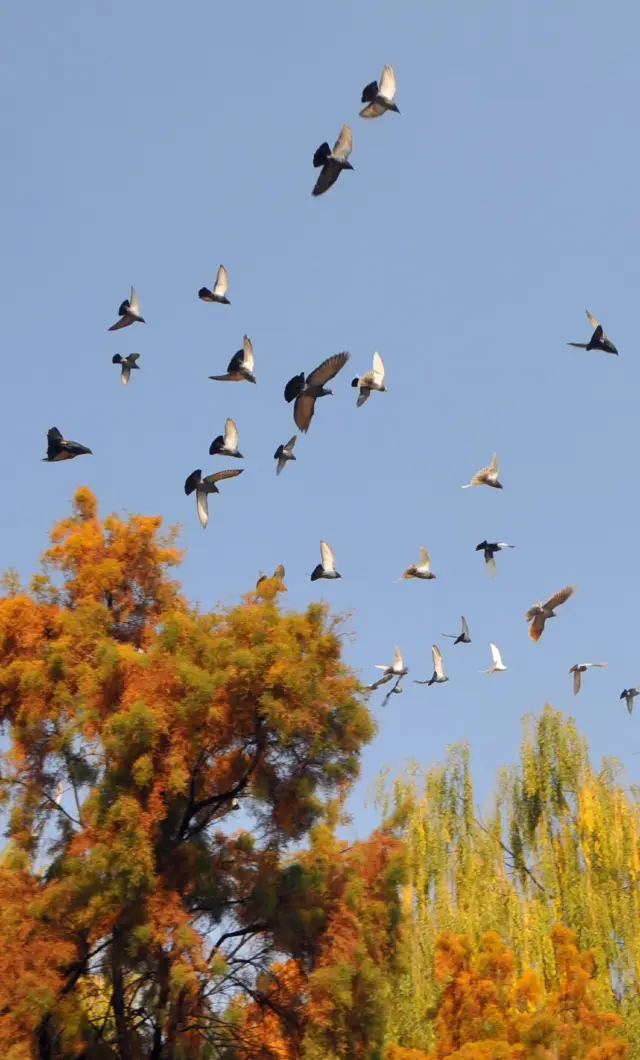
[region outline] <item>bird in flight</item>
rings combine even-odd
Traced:
[[[206,528],[209,519],[208,506],[208,494],[219,493],[216,483],[222,480],[238,476],[242,473],[244,469],[235,468],[221,471],[202,478],[201,468],[194,471],[186,478],[184,489],[187,496],[196,490],[196,503],[198,516],[202,527]]]
[[[327,142],[322,143],[313,155],[313,167],[322,168],[312,192],[312,196],[316,197],[326,192],[337,180],[340,174],[345,169],[353,171],[353,167],[348,160],[352,147],[352,130],[347,125],[343,125],[332,151]]]
[[[574,696],[579,693],[581,686],[581,677],[589,668],[596,667],[602,668],[608,666],[608,663],[604,662],[605,663],[588,663],[576,664],[570,668],[569,673],[573,673],[573,692]]]
[[[374,391],[385,392],[386,388],[384,384],[385,372],[383,361],[379,353],[375,352],[373,356],[373,368],[362,376],[354,378],[351,384],[353,388],[360,387],[360,392],[356,403],[356,407],[361,407],[368,399],[371,392]]]
[[[422,685],[431,685],[437,683],[446,683],[449,679],[445,674],[441,652],[437,646],[433,644],[432,649],[432,656],[434,671],[430,680],[426,681],[422,681],[414,680],[414,683]]]
[[[605,333],[602,327],[594,316],[589,311],[585,311],[590,323],[594,330],[592,335],[588,343],[582,343],[568,342],[567,344],[577,348],[582,348],[586,350],[597,350],[618,356],[618,350]]]
[[[81,455],[92,455],[92,450],[74,441],[64,439],[60,431],[56,427],[52,427],[47,433],[47,456],[42,460],[46,462],[60,462],[65,460],[69,460]]]
[[[285,568],[283,564],[279,564],[270,577],[283,583],[285,575]],[[256,586],[256,590],[263,581],[267,580],[268,576],[263,574],[257,579]],[[282,585],[282,589],[287,592],[286,586]]]
[[[216,381],[241,381],[245,380],[255,384],[257,381],[254,374],[254,354],[251,340],[245,335],[243,341],[243,348],[235,353],[229,362],[226,374],[215,376],[210,376],[209,379]]]
[[[406,676],[408,670],[405,666],[400,650],[396,645],[395,649],[394,660],[391,665],[381,664],[376,664],[376,668],[383,671],[382,676],[376,681],[367,687],[367,691],[373,691],[382,685],[390,681],[394,678],[400,678]]]
[[[461,616],[462,632],[458,635],[441,634],[449,639],[454,639],[454,645],[460,643],[471,643],[468,624],[464,616]]]
[[[479,470],[473,477],[469,483],[461,487],[468,488],[479,485],[485,485],[495,488],[502,489],[503,487],[498,478],[499,472],[499,467],[497,454],[495,452],[490,465]]]
[[[625,699],[628,712],[631,714],[633,710],[635,698],[640,695],[640,688],[636,687],[627,689],[625,688],[620,695],[620,699]]]
[[[495,573],[496,565],[494,555],[498,552],[506,548],[514,548],[515,546],[504,542],[490,543],[485,540],[477,545],[475,551],[484,551],[484,559],[492,577]]]
[[[555,617],[555,609],[559,606],[564,603],[572,596],[576,589],[575,585],[564,588],[557,592],[545,602],[536,604],[527,611],[525,615],[526,621],[530,622],[529,632],[529,636],[533,641],[538,641],[542,635],[547,618]]]
[[[492,674],[496,672],[504,671],[508,668],[504,664],[499,650],[492,642],[490,646],[493,662],[491,668],[479,671],[482,673]]]
[[[120,320],[107,329],[111,332],[131,325],[136,322],[145,323],[144,319],[141,315],[138,297],[133,287],[131,287],[130,298],[122,302],[118,310]]]
[[[383,115],[386,111],[392,111],[399,114],[399,109],[395,103],[396,85],[395,75],[393,69],[390,65],[385,65],[380,78],[380,82],[373,81],[364,88],[361,98],[361,102],[367,104],[360,113],[361,118],[370,119]]]
[[[239,438],[236,423],[228,417],[225,423],[225,430],[224,435],[217,436],[212,442],[209,449],[209,455],[219,455],[243,459],[243,455],[238,448],[238,442]]]
[[[140,356],[140,353],[132,353],[123,358],[119,353],[112,356],[112,363],[121,365],[121,382],[124,386],[129,382],[131,370],[139,370],[139,366],[137,362]]]
[[[337,579],[343,577],[335,570],[335,556],[333,551],[326,541],[320,541],[321,563],[316,566],[310,577],[311,582],[322,578],[329,579]]]
[[[273,458],[277,460],[276,472],[279,476],[288,461],[295,461],[296,457],[293,452],[297,436],[295,434],[287,443],[278,447]]]
[[[215,282],[211,290],[203,286],[198,292],[198,297],[204,301],[229,305],[231,304],[226,295],[228,288],[228,275],[225,266],[220,264],[217,274]]]
[[[341,352],[326,359],[305,378],[304,372],[292,377],[286,385],[284,392],[285,399],[288,404],[295,399],[293,414],[295,423],[301,432],[306,433],[313,417],[316,399],[323,396],[332,395],[333,391],[325,388],[324,384],[334,378],[347,362],[350,356],[349,352]]]
[[[403,580],[417,578],[415,579],[431,580],[436,578],[435,574],[431,572],[431,562],[430,555],[427,549],[421,545],[420,548],[420,558],[418,564],[413,564],[406,568],[401,578]]]

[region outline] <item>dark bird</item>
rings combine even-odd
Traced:
[[[573,692],[574,696],[579,693],[581,686],[581,680],[582,674],[586,672],[588,668],[597,667],[603,668],[608,666],[607,662],[602,663],[590,663],[574,664],[568,672],[573,674]]]
[[[468,488],[479,485],[485,485],[495,488],[502,489],[503,487],[498,478],[499,472],[498,454],[494,453],[490,465],[481,469],[474,475],[469,483],[461,487]]]
[[[288,461],[295,461],[296,457],[293,452],[297,436],[295,435],[284,445],[280,445],[275,452],[274,457],[277,461],[276,472],[279,476]]]
[[[636,687],[624,689],[620,695],[620,699],[625,699],[628,712],[632,714],[635,698],[640,695],[640,688]]]
[[[582,343],[568,342],[567,344],[577,348],[582,348],[586,350],[599,350],[614,355],[618,355],[618,350],[605,333],[602,327],[594,316],[589,311],[585,311],[591,325],[594,329],[593,333],[588,343]]]
[[[404,690],[401,686],[403,680],[403,676],[399,676],[396,681],[392,688],[388,691],[383,700],[381,706],[384,708],[393,694],[402,694]]]
[[[337,579],[343,577],[335,570],[335,556],[333,551],[326,541],[320,541],[321,563],[316,566],[310,577],[311,582],[322,578],[329,579]]]
[[[239,438],[236,424],[232,419],[228,418],[225,423],[225,431],[224,435],[217,436],[210,445],[209,451],[209,455],[219,455],[243,459],[243,455],[238,448],[238,442]]]
[[[383,670],[382,676],[376,681],[369,686],[365,686],[367,691],[374,691],[379,687],[395,678],[402,678],[408,673],[408,669],[404,664],[403,658],[399,648],[396,645],[393,663],[389,665],[385,664],[376,664],[375,668]]]
[[[144,319],[140,313],[140,307],[138,297],[133,287],[131,287],[130,298],[122,302],[118,310],[118,313],[121,319],[115,324],[108,328],[109,331],[114,331],[131,325],[136,322],[145,323]]]
[[[414,680],[414,682],[423,685],[431,685],[435,683],[445,683],[450,679],[445,675],[442,657],[439,648],[435,645],[432,646],[432,657],[434,669],[432,677],[427,681],[420,681]]]
[[[61,433],[56,427],[52,427],[47,433],[47,456],[42,460],[48,462],[58,462],[72,459],[81,455],[92,455],[92,450],[74,441],[64,439]]]
[[[327,141],[320,145],[313,157],[313,167],[318,168],[322,167],[312,193],[316,197],[326,192],[336,181],[344,169],[353,170],[353,166],[349,163],[348,159],[352,149],[352,130],[344,124],[338,138],[335,143],[332,152]]]
[[[317,398],[333,394],[332,390],[325,388],[324,384],[336,376],[348,361],[350,356],[349,352],[341,352],[328,358],[308,375],[305,380],[304,372],[295,376],[287,383],[284,393],[285,400],[289,403],[295,399],[294,410],[294,422],[301,432],[307,433],[314,414],[315,402]]]
[[[229,305],[231,304],[226,295],[228,288],[228,276],[226,268],[220,264],[217,274],[215,282],[211,290],[203,286],[198,292],[198,297],[204,301]]]
[[[285,568],[283,564],[279,564],[270,577],[283,583],[285,575]],[[269,576],[263,574],[257,579],[256,586],[256,591],[262,582],[266,580]],[[282,584],[283,591],[287,591],[286,586]]]
[[[245,380],[254,384],[257,382],[254,374],[254,354],[251,340],[245,335],[243,341],[243,348],[235,353],[229,363],[226,374],[217,376],[211,376],[208,378],[217,381],[241,381]]]
[[[361,407],[368,399],[371,392],[374,391],[385,392],[386,388],[384,384],[385,372],[383,361],[379,353],[375,352],[373,356],[373,368],[362,376],[353,378],[351,386],[360,388],[360,392],[356,403],[356,407]]]
[[[245,469],[227,469],[202,478],[201,469],[197,469],[190,474],[185,482],[185,493],[188,497],[195,489],[198,516],[202,527],[206,528],[209,516],[208,509],[208,494],[219,493],[216,483],[222,480],[238,476]]]
[[[516,546],[503,542],[490,543],[485,540],[477,545],[475,551],[484,551],[484,559],[492,576],[495,574],[496,565],[494,555],[498,552],[506,548],[513,548]]]
[[[537,604],[528,610],[525,616],[526,620],[530,623],[529,632],[529,636],[533,641],[538,641],[542,635],[547,618],[555,617],[555,609],[569,599],[575,591],[576,585],[566,587],[556,593],[550,598],[546,602]]]
[[[431,570],[431,562],[430,555],[427,549],[421,545],[420,548],[420,559],[417,564],[413,564],[406,568],[400,580],[415,579],[431,580],[437,577]]]
[[[469,633],[469,628],[466,620],[464,616],[461,617],[462,632],[458,635],[441,634],[444,636],[454,640],[454,645],[460,643],[471,643],[471,639]]]
[[[112,359],[112,363],[121,365],[121,382],[124,386],[129,382],[131,370],[139,370],[139,365],[136,363],[140,357],[140,353],[132,353],[124,357],[118,354],[113,355]]]
[[[399,114],[399,110],[394,101],[396,93],[396,83],[394,71],[390,65],[385,65],[379,82],[373,81],[364,88],[361,98],[361,102],[367,104],[360,113],[361,117],[366,119],[375,118],[382,115],[387,111],[392,111]]]

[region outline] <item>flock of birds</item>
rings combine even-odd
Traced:
[[[337,376],[351,358],[349,352],[341,352],[328,357],[308,374],[301,372],[290,379],[284,389],[284,401],[293,404],[293,421],[301,433],[307,433],[314,415],[316,400],[334,392],[325,385]],[[313,155],[313,167],[321,169],[311,195],[318,197],[330,189],[344,170],[354,170],[349,160],[353,144],[352,128],[344,124],[332,149],[324,141]],[[360,117],[367,119],[377,118],[388,112],[400,113],[395,101],[396,81],[392,66],[385,65],[379,81],[370,82],[362,91]],[[209,523],[208,496],[219,492],[217,483],[241,475],[243,468],[228,468],[203,477],[199,467],[187,477],[184,487],[187,496],[195,492],[198,518],[203,528]],[[573,595],[577,586],[567,586],[526,611],[530,639],[540,640],[548,619],[555,617],[555,610]],[[225,373],[208,377],[213,381],[256,383],[254,351],[250,338],[244,335],[242,348],[231,357]],[[373,392],[385,392],[385,368],[380,353],[374,352],[372,369],[352,379],[351,385],[359,391],[356,407],[361,407]],[[92,453],[85,445],[64,438],[57,427],[49,429],[46,462],[59,462]],[[383,702],[384,706],[392,694],[402,692],[402,681],[409,674],[400,651],[396,646],[393,664],[376,666],[382,671],[381,677],[366,688],[370,692],[396,679]],[[208,454],[242,460],[237,424],[228,417],[223,433],[212,441]],[[119,319],[107,331],[117,331],[137,323],[145,323],[135,289],[131,286],[130,297],[122,302],[118,310]],[[197,296],[206,302],[228,306],[229,277],[225,266],[220,264],[212,288],[202,287]],[[618,351],[594,316],[586,311],[593,332],[587,343],[569,342],[570,346],[618,355]],[[324,539],[320,544],[320,562],[310,575],[311,580],[341,578],[331,546]],[[480,485],[501,490],[498,458],[494,452],[490,465],[480,469],[462,489]],[[435,579],[428,550],[421,545],[419,562],[406,567],[401,579]],[[111,362],[121,367],[121,384],[128,385],[132,370],[139,370],[139,353],[114,354]],[[484,540],[475,547],[482,552],[490,574],[495,575],[497,553],[515,545]],[[295,434],[275,450],[276,472],[279,476],[288,462],[297,460],[294,451],[297,438]],[[427,680],[413,682],[428,686],[447,682],[442,655],[437,645],[432,645],[433,675]],[[582,676],[588,669],[608,666],[606,662],[584,662],[571,666],[574,696],[580,691]],[[481,673],[493,674],[507,670],[497,645],[491,643],[492,666]],[[471,644],[468,622],[462,615],[460,634],[442,634],[458,644]],[[635,698],[640,695],[640,687],[624,688],[619,699],[625,699],[628,711],[632,713]],[[281,564],[272,576],[282,581],[286,573]]]

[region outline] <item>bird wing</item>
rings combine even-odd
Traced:
[[[586,310],[586,314],[590,323],[594,330],[594,331],[600,326],[598,321],[593,314]]]
[[[228,289],[228,276],[226,268],[220,264],[213,289],[213,295],[220,297],[224,297]]]
[[[287,461],[281,456],[280,456],[277,463],[276,470],[276,474],[279,476],[286,465]]]
[[[321,540],[320,545],[320,549],[322,566],[325,571],[335,571],[335,557],[333,551],[327,542]]]
[[[575,667],[573,670],[573,694],[576,695],[579,693],[581,686],[581,671]]]
[[[575,585],[571,586],[567,586],[556,593],[544,603],[544,607],[553,610],[565,602],[572,596],[576,589]]]
[[[123,361],[121,368],[121,382],[124,386],[129,382],[131,371],[130,365]]]
[[[343,125],[339,135],[334,145],[332,153],[333,157],[340,161],[346,161],[352,150],[352,131],[349,126]]]
[[[292,451],[295,445],[297,437],[297,435],[294,435],[286,444],[285,448],[290,451]]]
[[[497,476],[499,472],[499,464],[498,460],[497,453],[494,453],[492,459],[489,469],[491,473]]]
[[[337,163],[330,160],[323,165],[312,191],[312,196],[317,197],[325,193],[337,180],[341,172],[342,167]]]
[[[208,506],[208,497],[206,492],[200,489],[196,489],[196,502],[198,518],[203,528],[207,526],[209,517]]]
[[[357,408],[361,407],[367,401],[369,397],[371,392],[369,387],[361,385],[358,398],[356,404]]]
[[[374,382],[378,385],[383,385],[385,374],[384,364],[380,355],[378,352],[374,352],[373,359],[373,370],[372,368]]]
[[[135,353],[128,354],[127,359],[130,363],[135,364],[140,357],[139,353],[133,352]]]
[[[503,663],[500,651],[495,644],[491,643],[490,648],[493,660],[494,665],[497,667],[502,667]]]
[[[307,376],[307,386],[322,386],[337,375],[351,357],[347,351],[332,355],[324,361]]]
[[[219,481],[235,477],[244,472],[244,468],[235,468],[233,469],[226,469],[205,477],[202,481],[213,484]]]
[[[233,450],[237,450],[239,438],[237,427],[234,421],[230,418],[228,418],[225,423],[224,447]]]
[[[285,401],[289,403],[298,396],[298,395],[304,387],[305,379],[304,373],[299,373],[299,374],[291,378],[285,386],[284,395]]]
[[[544,629],[546,620],[543,614],[536,612],[532,617],[531,623],[529,629],[529,638],[537,642],[540,638]]]
[[[491,576],[495,575],[496,568],[496,564],[494,555],[490,551],[485,551],[485,561]]]
[[[243,339],[243,360],[242,362],[246,370],[253,373],[254,367],[254,354],[251,340],[245,335]]]
[[[243,349],[236,352],[231,359],[228,365],[227,372],[227,376],[232,376],[238,373],[242,366],[244,365],[245,361],[244,349]]]
[[[279,564],[274,571],[273,578],[281,580],[285,578],[285,568],[283,564]]]
[[[366,105],[359,113],[359,116],[366,119],[371,119],[380,116],[384,113],[385,109],[382,103],[374,100]]]
[[[434,669],[437,676],[441,678],[445,676],[442,656],[439,649],[436,645],[432,645],[432,657]]]
[[[430,572],[431,564],[431,560],[429,551],[425,547],[421,545],[419,550],[420,552],[420,566],[426,568],[427,573]]]
[[[403,657],[398,647],[396,645],[395,650],[393,668],[396,669],[404,669]]]
[[[315,402],[315,397],[305,393],[301,393],[296,398],[293,411],[294,421],[296,425],[303,434],[307,432],[314,414]]]
[[[189,475],[185,481],[184,489],[187,496],[191,494],[201,481],[202,475],[201,469],[197,469]]]
[[[140,313],[140,306],[138,297],[135,290],[132,286],[131,289],[129,303],[132,314],[139,315]]]
[[[124,327],[131,325],[133,321],[132,318],[127,315],[123,315],[118,321],[117,323],[108,328],[109,331],[113,331],[118,330]]]
[[[378,94],[391,103],[394,101],[396,90],[396,81],[393,69],[390,65],[385,65],[379,83]]]
[[[364,87],[361,97],[361,103],[369,103],[373,101],[378,94],[378,81],[373,81]]]
[[[466,636],[468,637],[469,635],[469,628],[466,620],[464,616],[461,616],[462,633]]]

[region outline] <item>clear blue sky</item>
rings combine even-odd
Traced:
[[[34,570],[53,521],[66,515],[75,487],[85,483],[98,493],[102,509],[156,513],[184,525],[183,589],[206,606],[235,599],[281,560],[287,566],[288,605],[298,608],[321,594],[337,609],[352,611],[345,656],[369,681],[399,643],[414,678],[431,675],[430,644],[440,643],[451,681],[431,690],[411,685],[382,712],[380,691],[372,702],[381,730],[364,757],[362,781],[351,802],[361,834],[377,819],[364,795],[383,764],[440,760],[451,742],[469,738],[480,794],[490,789],[497,765],[515,759],[522,714],[540,709],[545,699],[574,714],[597,754],[619,755],[638,780],[640,711],[630,719],[618,693],[640,679],[635,610],[638,581],[638,246],[638,10],[624,2],[398,4],[329,0],[323,4],[95,2],[51,5],[27,0],[4,8],[1,53],[3,346],[1,556],[26,577]],[[282,388],[291,375],[345,348],[353,357],[297,448],[298,461],[276,479],[273,451],[294,432]],[[195,467],[218,471],[226,462],[206,454],[228,415],[237,420],[247,471],[212,500],[210,526],[203,532],[182,482]],[[312,200],[312,153],[325,138],[333,143],[343,122],[353,125],[353,167],[324,198]],[[365,123],[358,116],[361,91],[387,61],[396,68],[400,114]],[[580,587],[536,645],[528,640],[524,612],[532,604],[572,581]],[[258,386],[215,384],[206,377],[223,370],[246,332],[254,341]],[[368,368],[376,348],[386,361],[389,391],[356,411],[350,377]],[[53,424],[96,454],[54,467],[43,462],[47,430]],[[590,337],[585,308],[596,314],[620,350],[619,358],[565,346]],[[206,305],[195,297],[222,261],[229,269],[231,308]],[[147,323],[111,335],[106,331],[133,282]],[[321,536],[333,544],[343,582],[310,584]],[[505,490],[459,489],[498,450]],[[432,553],[435,583],[397,583],[422,542]],[[492,582],[474,546],[485,537],[513,542],[518,548],[498,556],[498,577]],[[609,670],[590,672],[576,701],[567,669],[582,660],[609,661]],[[136,350],[142,369],[124,389],[110,357]],[[469,619],[473,644],[454,647],[439,634],[457,630],[461,612]],[[488,678],[490,639],[499,645],[509,670]]]

